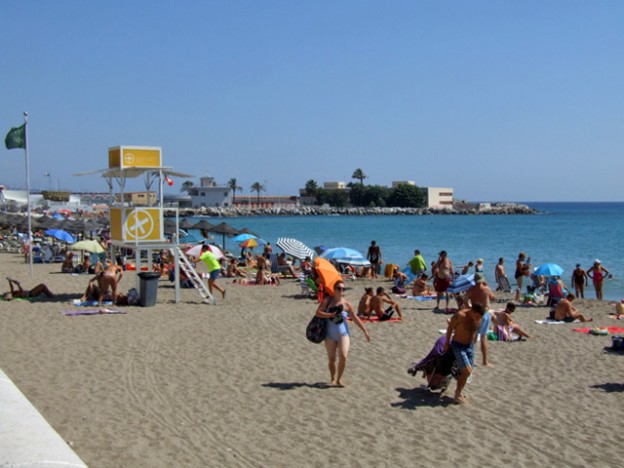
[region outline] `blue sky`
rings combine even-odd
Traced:
[[[29,111],[29,148],[32,187],[107,191],[101,177],[74,177],[72,173],[106,167],[108,147],[123,145],[161,146],[165,165],[199,177],[208,173],[224,184],[235,176],[247,195],[254,181],[266,185],[266,194],[293,195],[309,180],[350,182],[353,171],[359,167],[368,175],[367,184],[390,185],[393,180],[412,180],[422,186],[454,187],[456,198],[491,201],[624,201],[624,144],[624,1],[354,1],[158,1],[58,2],[0,1],[0,40],[3,46],[3,68],[0,78],[0,132],[23,123],[22,111]],[[0,184],[25,186],[23,150],[0,149]],[[183,180],[176,179],[172,190],[178,191]]]

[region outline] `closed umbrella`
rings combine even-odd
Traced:
[[[307,246],[302,242],[296,239],[290,238],[277,238],[276,244],[284,253],[300,260],[303,260],[307,257],[313,258],[315,255],[314,251]]]

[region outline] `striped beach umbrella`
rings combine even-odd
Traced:
[[[276,244],[284,253],[290,256],[298,259],[303,260],[307,257],[313,258],[315,254],[314,251],[307,246],[302,242],[296,239],[290,238],[277,238]]]
[[[452,281],[447,290],[448,293],[456,294],[467,290],[471,287],[475,285],[474,278],[474,274],[470,274],[466,275],[461,275],[456,278]]]

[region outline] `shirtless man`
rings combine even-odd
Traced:
[[[501,326],[512,331],[521,337],[530,338],[530,335],[523,330],[511,317],[511,315],[515,310],[516,306],[512,302],[508,302],[504,310],[493,313],[493,318],[494,322],[497,326]]]
[[[444,352],[451,349],[454,355],[461,372],[457,382],[457,386],[455,394],[455,402],[463,405],[466,401],[463,391],[468,378],[472,372],[474,365],[474,345],[480,326],[484,312],[483,308],[479,304],[475,304],[469,309],[463,309],[458,312],[450,319],[447,331]]]
[[[584,287],[588,285],[588,281],[589,277],[586,271],[582,268],[581,264],[576,264],[576,268],[572,273],[572,277],[571,281],[575,288],[575,294],[582,299],[584,298]]]
[[[497,287],[496,291],[505,291],[505,286],[503,283],[504,279],[507,279],[507,277],[504,266],[504,258],[500,257],[498,262],[495,268],[495,280],[497,284]],[[508,284],[508,279],[507,282]]]
[[[553,318],[556,320],[568,322],[572,322],[578,319],[582,322],[588,322],[593,320],[593,318],[587,318],[579,311],[572,304],[575,298],[574,294],[569,293],[565,298],[560,300],[555,309]]]
[[[427,282],[428,277],[426,273],[423,273],[419,278],[415,280],[413,286],[412,291],[412,295],[415,296],[427,295],[430,294],[430,288]]]
[[[397,294],[405,294],[407,282],[408,278],[406,274],[400,271],[396,270],[393,273],[393,278],[395,282],[394,286],[392,287],[392,291]]]
[[[481,306],[485,312],[483,316],[478,334],[480,337],[480,346],[482,354],[483,365],[487,367],[491,366],[488,360],[487,345],[487,334],[489,330],[491,316],[489,312],[490,308],[490,301],[495,299],[495,296],[487,284],[483,273],[475,273],[474,277],[475,285],[468,289],[467,294],[468,299],[472,305],[476,304]]]
[[[376,295],[371,297],[370,304],[371,309],[377,316],[380,321],[385,321],[391,318],[395,311],[397,312],[400,321],[403,318],[400,305],[388,295],[383,287],[378,287],[376,291]],[[383,304],[389,304],[388,308]]]
[[[365,294],[361,298],[358,305],[357,314],[358,315],[364,318],[370,318],[372,310],[371,307],[371,300],[373,297],[373,287],[365,287]]]
[[[109,288],[111,289],[113,305],[117,303],[117,287],[123,276],[123,270],[120,265],[113,264],[109,264],[97,277],[96,276],[100,293],[98,300],[98,305],[101,306],[105,295],[107,293]]]
[[[447,252],[442,250],[439,254],[439,258],[432,269],[434,273],[434,288],[437,294],[436,303],[436,309],[439,309],[440,300],[444,295],[446,303],[446,309],[448,309],[449,303],[449,298],[446,292],[454,276],[453,265],[452,261],[447,256]]]

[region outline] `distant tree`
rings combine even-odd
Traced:
[[[387,201],[388,206],[397,207],[420,208],[425,206],[425,196],[423,190],[419,187],[413,185],[401,184],[392,189]]]
[[[231,178],[228,182],[228,188],[232,191],[233,195],[233,205],[235,202],[236,191],[238,191],[242,192],[242,187],[237,185],[237,179],[235,178]]]
[[[257,203],[259,204],[260,191],[261,192],[262,192],[266,190],[264,186],[259,182],[255,182],[250,187],[252,192],[256,192],[257,196]]]
[[[306,182],[305,187],[305,193],[309,196],[316,196],[317,191],[318,191],[319,187],[318,183],[315,180],[311,179]]]
[[[389,197],[389,190],[385,187],[373,185],[374,186],[365,186],[355,183],[357,184],[352,184],[349,195],[350,201],[353,206],[366,207],[384,207],[388,204],[386,202]]]
[[[334,190],[326,190],[326,199],[325,203],[327,203],[331,206],[336,207],[344,207],[348,205],[349,198],[347,193],[344,190],[338,189]]]
[[[361,186],[362,184],[363,186],[364,179],[368,178],[368,176],[364,173],[362,169],[358,168],[357,168],[352,175],[352,179],[360,180],[359,181]]]
[[[190,190],[194,187],[194,183],[192,181],[188,180],[184,182],[183,182],[180,189],[180,192],[190,194]]]

